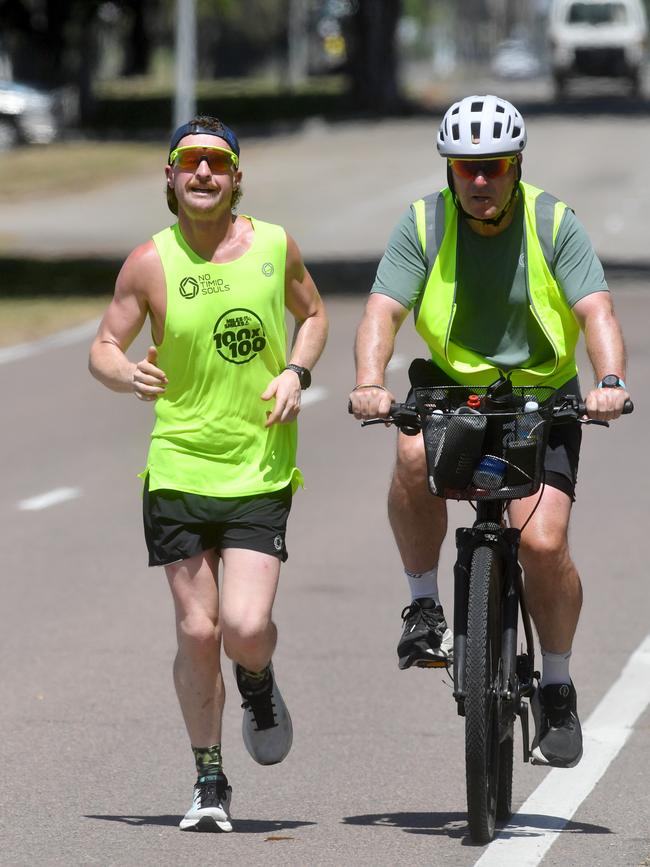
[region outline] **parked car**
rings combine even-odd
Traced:
[[[548,24],[548,33],[552,62],[552,71],[558,95],[563,93],[569,80],[578,76],[608,76],[627,80],[633,92],[638,93],[645,56],[645,43],[648,33],[647,17],[642,0],[552,0]]]
[[[11,81],[0,80],[0,150],[9,148],[21,143],[46,144],[52,141],[59,135],[61,128],[61,114],[57,96],[24,84]]]
[[[538,56],[530,43],[524,39],[508,39],[498,44],[491,65],[493,73],[499,77],[513,79],[525,79],[537,77],[542,72],[542,65]]]

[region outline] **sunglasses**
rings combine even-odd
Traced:
[[[467,180],[474,180],[479,173],[486,178],[492,179],[502,177],[506,175],[512,165],[517,162],[517,156],[511,156],[492,159],[449,159],[448,162],[453,172],[460,177]]]
[[[188,172],[195,172],[203,160],[207,160],[210,169],[213,174],[226,174],[231,167],[238,168],[239,159],[236,154],[229,150],[218,146],[184,146],[177,148],[170,153],[169,164],[181,171]]]

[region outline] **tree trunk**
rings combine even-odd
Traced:
[[[389,113],[398,108],[401,102],[397,78],[397,62],[395,42],[397,24],[400,12],[401,0],[358,0],[358,8],[352,20],[352,40],[350,66],[352,96],[360,109],[376,113]]]

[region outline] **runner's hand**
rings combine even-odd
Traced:
[[[156,366],[158,351],[153,345],[148,348],[146,358],[136,364],[134,368],[132,381],[134,394],[140,400],[152,401],[165,391],[165,387],[168,381],[164,372]]]
[[[284,370],[271,381],[261,396],[261,400],[268,401],[275,397],[275,405],[272,411],[267,411],[267,419],[264,427],[269,427],[276,423],[286,423],[294,421],[299,414],[301,402],[301,391],[300,384],[297,374],[291,370]]]

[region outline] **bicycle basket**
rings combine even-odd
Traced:
[[[531,495],[539,489],[543,475],[544,454],[548,440],[555,390],[547,387],[513,387],[507,402],[500,402],[499,411],[486,411],[486,387],[450,386],[435,386],[413,389],[417,410],[421,417],[426,456],[429,487],[433,495],[461,500],[496,499],[516,499]]]

